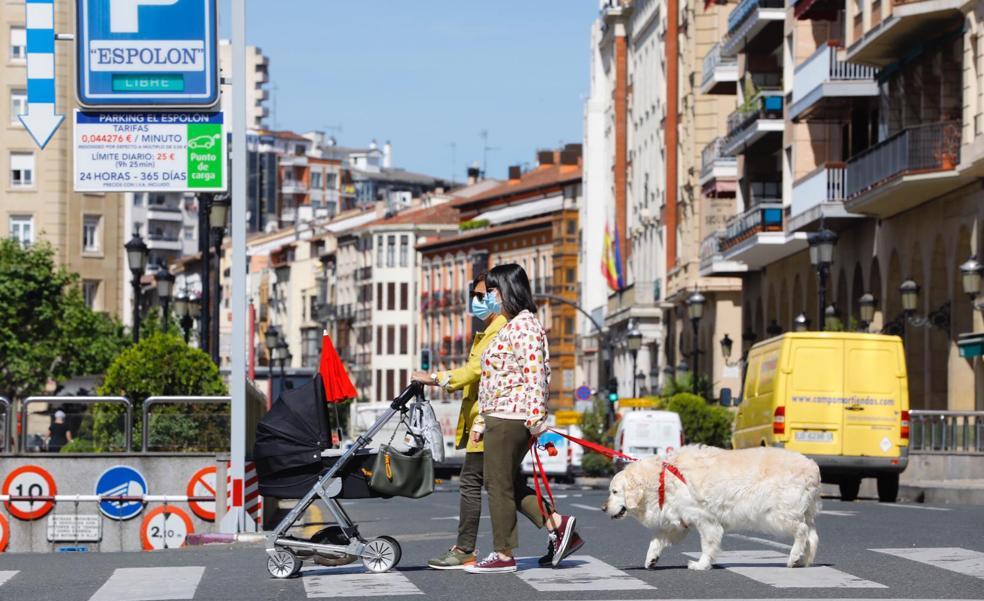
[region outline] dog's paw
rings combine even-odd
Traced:
[[[688,569],[699,571],[703,571],[711,569],[711,562],[702,560],[696,561],[692,561],[688,562]]]
[[[787,561],[787,568],[800,568],[807,567],[807,564],[805,556],[799,558],[795,560],[791,560]]]
[[[645,569],[655,569],[659,560],[659,556],[652,558],[647,558],[645,565]]]

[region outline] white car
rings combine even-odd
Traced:
[[[552,442],[557,451],[556,455],[552,456],[544,449],[537,451],[545,473],[549,476],[572,479],[581,472],[581,460],[583,456],[584,449],[579,445],[570,441],[556,433],[550,431],[542,433],[538,439],[539,445],[544,446]],[[524,458],[522,466],[524,474],[529,475],[533,473],[534,460],[532,453],[528,452]],[[574,437],[582,437],[582,432],[578,426],[572,426],[555,427],[554,429]]]
[[[684,433],[679,415],[675,412],[656,410],[636,410],[623,413],[615,435],[615,449],[630,456],[640,459],[650,456],[659,456],[664,458],[670,453],[684,444]],[[615,469],[623,468],[626,461],[615,458]]]

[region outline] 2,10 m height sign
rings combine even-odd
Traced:
[[[216,0],[77,0],[78,98],[84,107],[152,108],[150,107],[213,107],[219,100],[217,56]]]

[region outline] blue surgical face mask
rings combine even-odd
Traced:
[[[498,315],[502,313],[502,304],[498,297],[498,291],[494,290],[486,293],[485,298],[485,304],[490,312]]]
[[[473,296],[471,302],[470,308],[472,315],[483,321],[487,319],[491,316],[492,312],[487,305],[485,298],[488,298],[483,295],[483,297]]]

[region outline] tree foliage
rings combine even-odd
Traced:
[[[46,242],[24,248],[17,240],[0,238],[0,395],[16,400],[41,392],[50,379],[65,379],[73,376],[102,373],[113,359],[128,343],[121,324],[112,318],[96,312],[86,306],[80,290],[78,276],[55,264],[54,251]]]
[[[710,404],[701,397],[688,393],[679,393],[669,399],[667,410],[679,413],[687,442],[705,444],[725,448],[730,445],[733,415],[730,411],[718,405]]]

